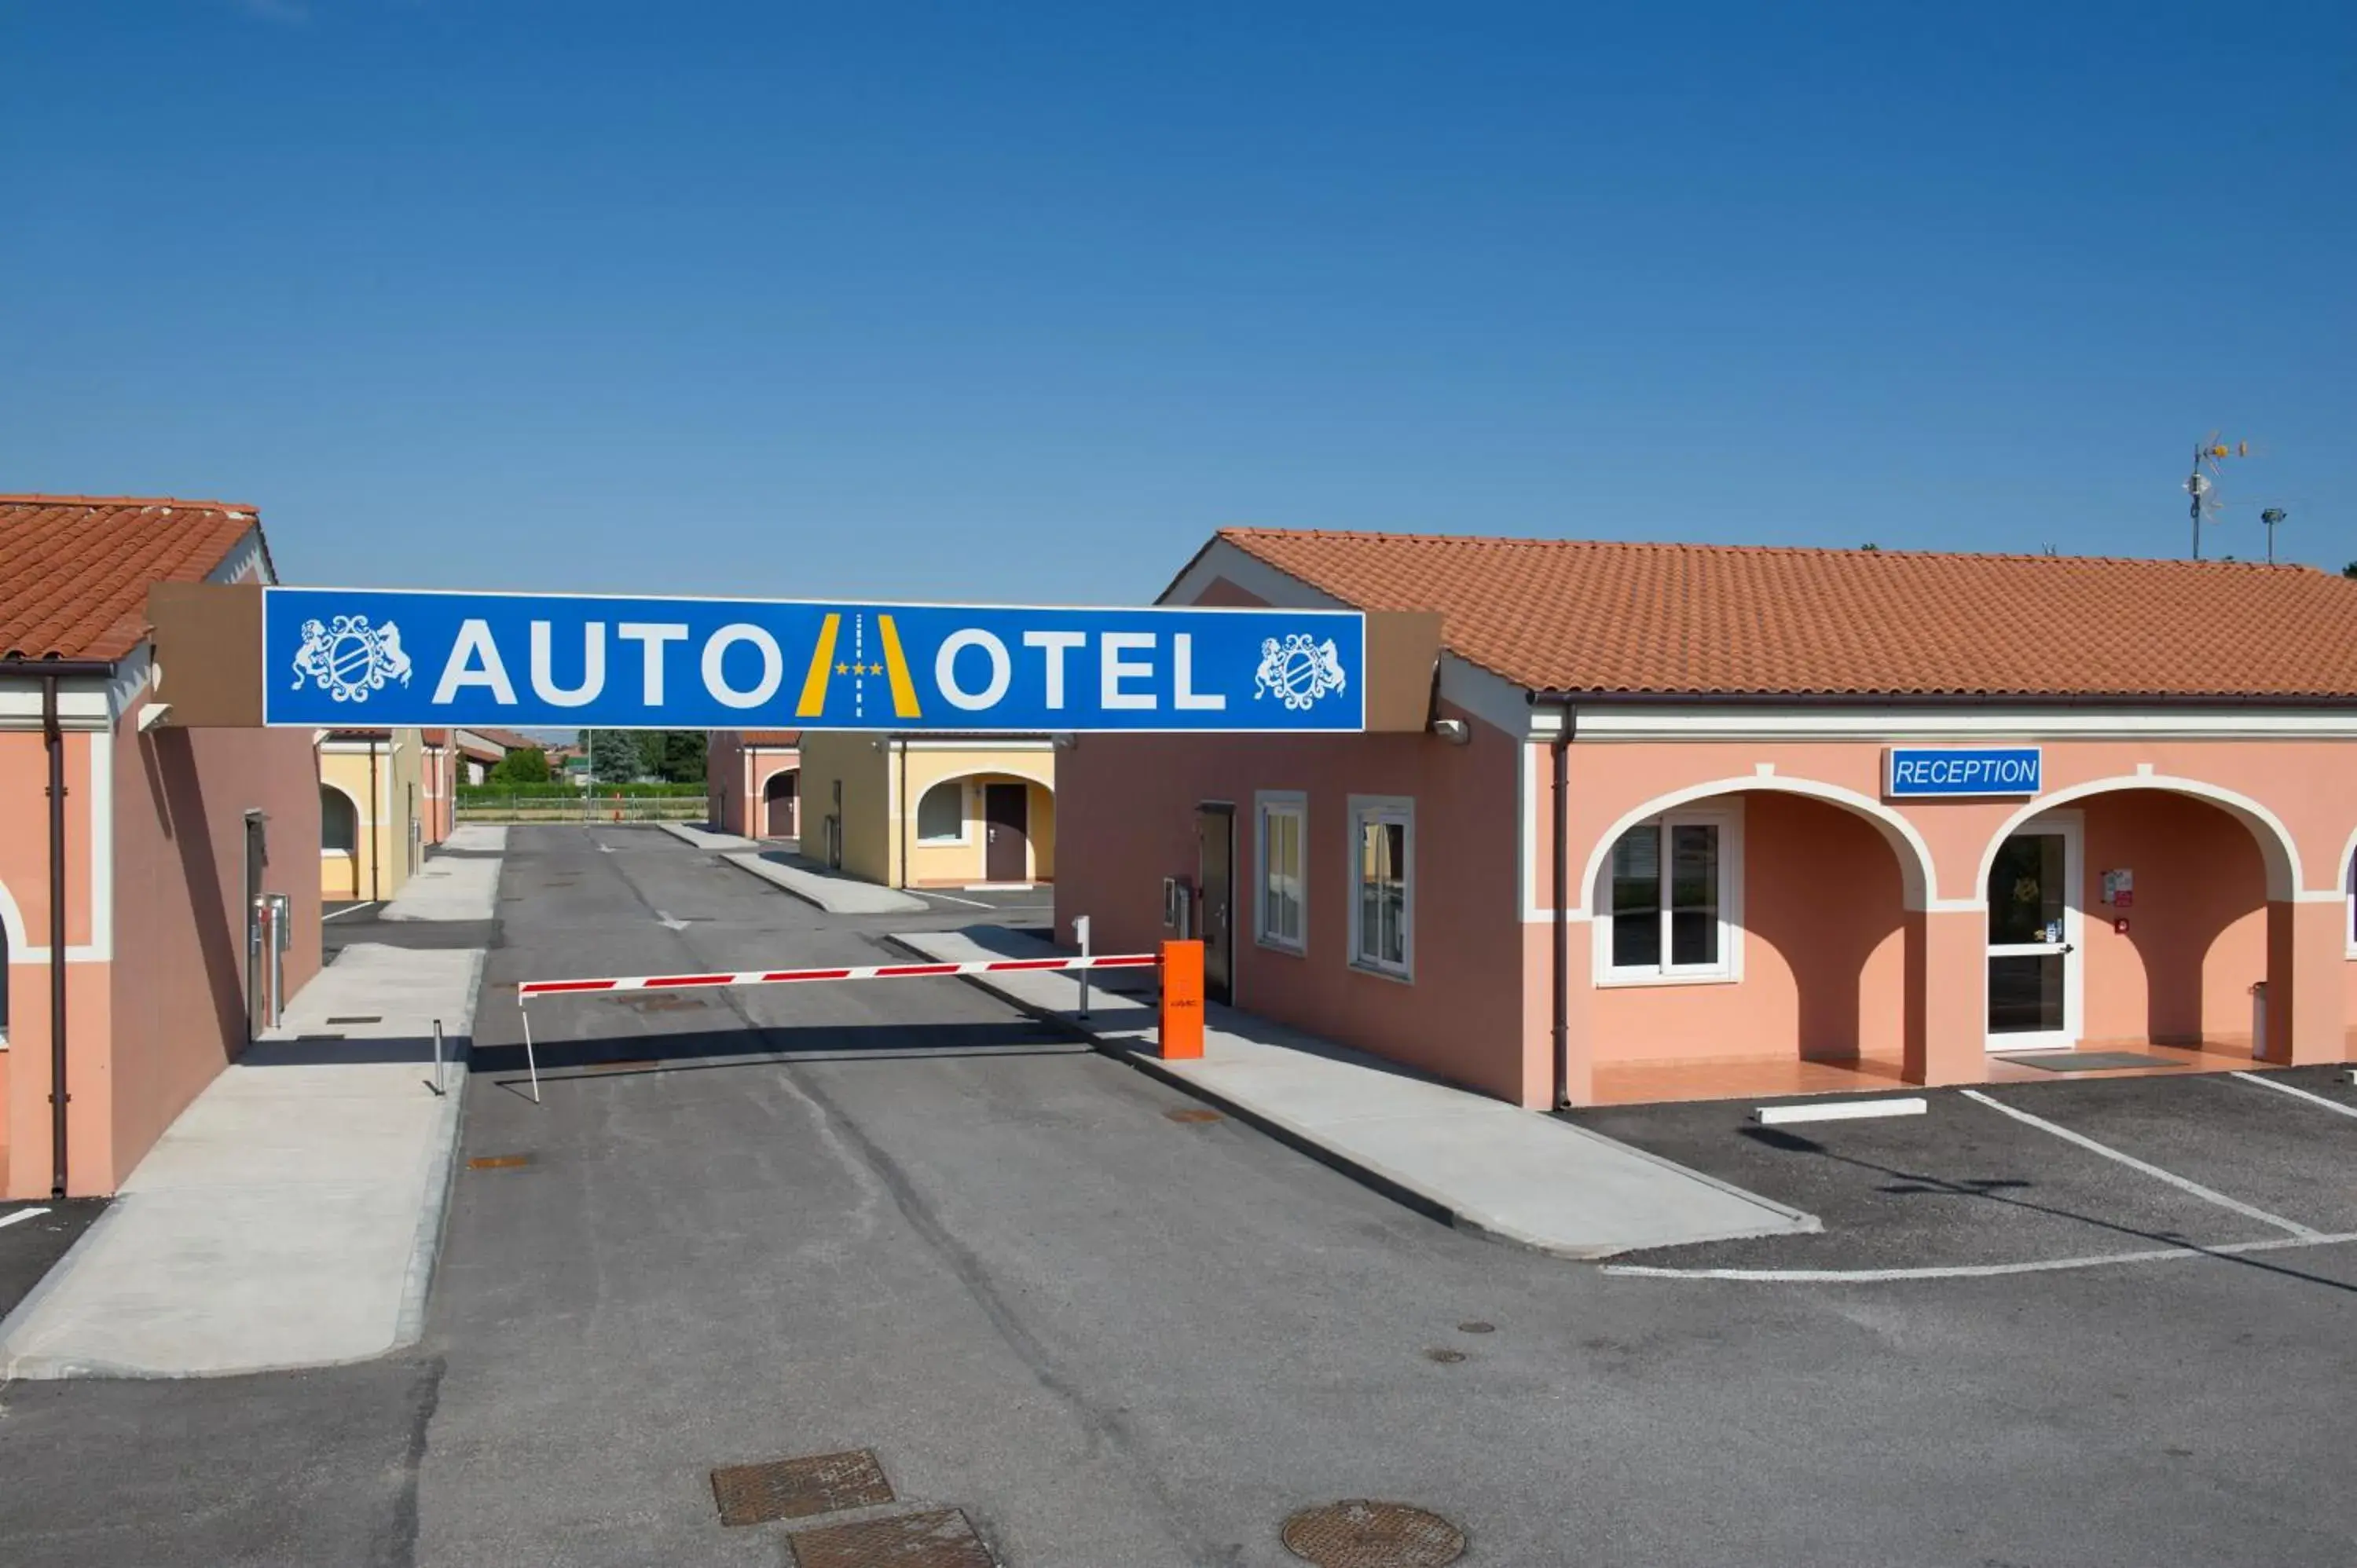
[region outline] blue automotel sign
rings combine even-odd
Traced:
[[[1364,620],[1358,612],[1210,608],[1069,608],[578,596],[275,587],[264,589],[264,718],[268,725],[665,728],[791,727],[956,732],[1356,731],[1364,727]]]
[[[2037,795],[2041,789],[2041,749],[2036,746],[1985,747],[1891,747],[1886,750],[1885,794],[1887,798],[1954,798]]]

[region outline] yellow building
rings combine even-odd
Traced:
[[[1046,736],[968,737],[845,732],[804,732],[801,737],[800,846],[803,855],[865,879],[894,886],[958,886],[1028,884],[1054,879],[1055,747]]]
[[[383,900],[393,898],[422,862],[431,806],[425,789],[425,748],[422,731],[414,729],[339,729],[324,732],[319,742],[320,892],[327,900]]]

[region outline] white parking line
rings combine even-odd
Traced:
[[[2236,1071],[2229,1075],[2233,1078],[2306,1101],[2341,1115],[2357,1118],[2357,1107],[2352,1107],[2301,1089],[2279,1082],[2271,1078],[2249,1072]]]
[[[909,890],[921,897],[940,899],[949,902],[979,908],[996,908],[1000,907],[984,901],[961,897],[925,889],[912,888]]]
[[[2005,1104],[1979,1091],[1968,1089],[1959,1091],[1968,1099],[2214,1204],[2287,1232],[2290,1236],[2304,1240],[2317,1240],[2320,1233],[2309,1227],[2271,1213],[2121,1152],[2051,1122]]]
[[[31,1219],[51,1211],[47,1207],[27,1208],[5,1216],[0,1216],[0,1228],[5,1228],[18,1222]]]
[[[367,909],[380,907],[382,901],[371,901],[356,905],[322,916],[322,921],[332,920]]]
[[[1866,1270],[1807,1269],[1680,1268],[1603,1263],[1600,1273],[1621,1277],[1801,1283],[1864,1283],[1927,1280],[1986,1278],[2131,1263],[2182,1261],[2195,1258],[2277,1251],[2357,1242],[2357,1233],[2320,1234],[2310,1232],[2305,1236],[2240,1242],[2203,1248],[2181,1247],[2023,1262]]]

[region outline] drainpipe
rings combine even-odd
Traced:
[[[50,998],[50,1090],[52,1148],[52,1197],[64,1198],[68,1186],[67,968],[64,742],[59,718],[59,674],[43,671],[42,719],[48,765],[48,823]]]
[[[909,886],[909,818],[911,804],[908,798],[907,741],[903,738],[895,742],[899,751],[899,781],[898,802],[899,813],[900,861],[899,885],[904,889]]]
[[[377,742],[372,736],[368,743],[370,777],[369,794],[371,815],[369,841],[371,852],[370,880],[371,901],[381,900],[380,875],[381,855],[381,842],[378,835],[382,825],[377,747]]]
[[[1554,810],[1552,857],[1553,904],[1552,1005],[1553,1104],[1558,1110],[1569,1106],[1568,1014],[1569,998],[1568,878],[1568,747],[1576,729],[1576,713],[1567,703],[1558,708],[1559,725],[1551,746],[1551,777]]]

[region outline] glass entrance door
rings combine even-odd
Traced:
[[[2079,854],[2076,832],[2067,825],[2027,830],[2009,836],[1997,849],[1986,890],[1988,913],[1987,1044],[1992,1052],[2072,1048],[2079,1036],[2075,960],[2079,901],[2075,890]]]

